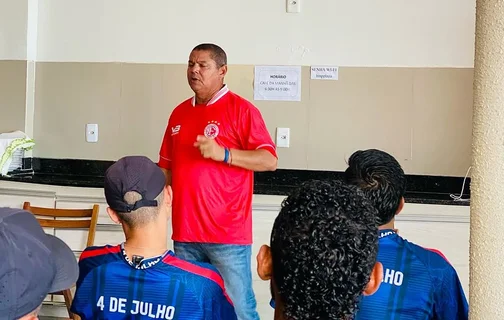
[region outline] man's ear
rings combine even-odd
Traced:
[[[267,281],[265,280],[270,280],[272,276],[272,260],[271,251],[270,247],[266,245],[262,245],[257,256],[257,271],[258,275],[262,280]]]
[[[118,215],[117,214],[114,210],[109,207],[107,207],[107,212],[112,221],[117,224],[120,224],[121,222]]]
[[[364,291],[364,295],[371,295],[375,293],[379,288],[381,284],[383,277],[383,266],[380,262],[376,262],[371,273],[369,282],[368,283]]]
[[[223,79],[226,75],[228,70],[227,65],[225,65],[219,68],[219,74]]]
[[[397,210],[395,214],[396,215],[397,215],[402,211],[404,207],[405,201],[404,197],[401,197],[401,199]]]
[[[164,200],[166,205],[170,207],[172,206],[173,194],[173,193],[172,189],[170,185],[166,185],[163,191],[164,193]]]

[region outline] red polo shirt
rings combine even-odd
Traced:
[[[193,145],[198,135],[214,138],[219,145],[232,149],[247,150],[266,149],[276,157],[276,149],[259,110],[248,101],[231,92],[224,86],[207,105],[195,105],[195,98],[188,99],[175,108],[169,119],[160,152],[159,166],[172,171],[173,204],[173,241],[230,244],[252,244],[252,217],[253,171],[248,170],[202,157],[198,149]]]

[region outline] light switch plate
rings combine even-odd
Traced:
[[[286,6],[287,4],[287,13],[300,13],[301,11],[301,0],[285,0],[287,1]]]
[[[276,142],[276,146],[280,148],[289,148],[290,142],[290,128],[277,128]]]
[[[87,124],[86,127],[86,141],[91,143],[95,143],[98,142],[98,124]]]

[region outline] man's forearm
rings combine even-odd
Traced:
[[[277,167],[277,158],[271,153],[267,150],[263,149],[253,150],[244,150],[230,149],[230,163],[231,165],[254,171],[275,171]]]
[[[171,170],[165,169],[166,168],[161,168],[161,169],[163,172],[165,176],[166,182],[166,186],[171,185],[171,182],[172,178],[171,180],[172,175],[171,174]]]

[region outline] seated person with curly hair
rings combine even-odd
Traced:
[[[375,205],[379,225],[379,254],[377,259],[382,263],[384,270],[383,281],[378,291],[372,296],[363,298],[359,306],[359,310],[355,316],[356,320],[378,319],[383,320],[393,319],[398,320],[468,320],[468,304],[459,278],[455,269],[439,251],[421,247],[401,237],[395,229],[395,216],[401,212],[405,203],[404,196],[406,192],[406,176],[399,162],[391,155],[383,151],[375,149],[357,151],[350,156],[345,174],[345,179],[348,184],[358,186]]]
[[[359,189],[353,186],[346,185],[339,181],[312,181],[304,184],[284,200],[281,211],[275,221],[271,236],[271,248],[263,244],[257,257],[259,277],[263,280],[270,280],[272,295],[276,306],[274,319],[280,320],[317,319],[348,319],[353,315],[362,294],[372,294],[379,288],[383,274],[382,264],[376,262],[378,243],[378,228],[375,209]]]

